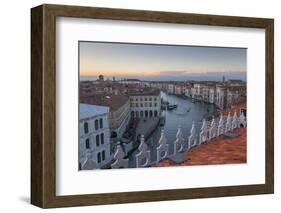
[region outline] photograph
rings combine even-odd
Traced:
[[[79,170],[156,167],[204,165],[247,163],[247,124],[246,119],[247,113],[247,48],[242,48],[152,44],[120,43],[85,41],[79,41],[79,146]]]

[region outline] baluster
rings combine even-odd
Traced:
[[[178,130],[176,134],[176,140],[174,142],[174,154],[177,154],[178,152],[182,152],[184,147],[183,142],[184,144],[184,140],[183,135],[181,129],[181,127],[178,127]]]
[[[227,118],[225,130],[225,132],[228,132],[232,130],[232,119],[229,111]]]
[[[141,142],[138,148],[139,152],[135,157],[136,157],[136,167],[141,168],[139,167],[144,167],[149,166],[150,162],[150,150],[148,150],[148,147],[146,143],[145,142],[144,135],[142,135],[141,138]]]
[[[207,140],[208,129],[205,119],[203,119],[203,121],[200,134],[199,141],[199,145],[206,142]]]
[[[217,136],[217,132],[215,118],[213,117],[209,131],[209,140],[210,140],[216,137]]]
[[[190,136],[188,138],[188,144],[189,142],[188,146],[188,150],[189,149],[197,145],[196,135],[196,131],[194,122],[193,120],[192,126],[190,132]]]
[[[97,168],[97,166],[96,162],[93,161],[92,151],[87,149],[86,152],[86,159],[82,165],[81,168],[83,170],[91,170]]]
[[[232,130],[238,128],[239,123],[237,115],[237,112],[235,111],[233,116],[232,123]]]
[[[217,131],[217,136],[219,136],[223,134],[224,134],[224,121],[223,116],[221,113],[220,118]]]
[[[159,141],[159,146],[157,148],[157,162],[158,162],[164,159],[168,156],[168,148],[167,139],[166,139],[164,134],[164,130],[162,128],[161,133],[161,135]]]
[[[241,126],[241,124],[243,128],[246,128],[247,125],[246,118],[242,112],[240,112],[239,121],[239,126]]]
[[[124,159],[125,155],[125,154],[121,146],[119,145],[117,145],[117,148],[115,154],[114,152],[114,157],[115,161],[111,164],[111,168],[113,169],[118,168],[127,168],[128,166],[128,159]]]

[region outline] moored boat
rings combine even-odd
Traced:
[[[173,105],[169,104],[168,103],[167,108],[168,110],[172,110],[176,108],[177,108],[178,105],[176,104],[171,104]]]

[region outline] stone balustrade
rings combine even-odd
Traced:
[[[138,152],[135,156],[135,164],[137,168],[144,167],[148,167],[165,159],[170,158],[186,151],[190,149],[203,143],[208,143],[213,139],[219,136],[232,131],[237,128],[246,128],[247,124],[245,117],[242,112],[238,118],[236,111],[232,117],[230,113],[225,117],[221,114],[218,119],[214,118],[209,123],[204,119],[201,126],[199,134],[197,134],[194,121],[192,124],[188,138],[185,140],[180,126],[176,134],[176,139],[172,143],[168,143],[163,130],[162,129],[161,134],[156,151],[157,159],[153,163],[151,160],[151,153],[145,140],[142,134],[140,144],[138,147]],[[114,156],[115,161],[111,164],[111,168],[128,168],[128,159],[124,157],[126,156],[120,145],[118,145]],[[169,154],[169,146],[173,146],[173,152]]]

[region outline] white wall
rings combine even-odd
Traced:
[[[37,212],[40,210],[28,204],[29,200],[30,178],[30,69],[30,8],[44,2],[37,0],[16,1],[12,0],[8,1],[2,1],[0,9],[1,13],[1,31],[0,35],[1,49],[1,79],[0,77],[1,97],[1,147],[0,151],[1,165],[0,188],[1,212],[19,210],[22,212]],[[276,121],[275,138],[275,178],[276,182],[274,195],[265,195],[191,200],[132,204],[77,208],[68,208],[68,212],[77,212],[82,210],[85,212],[102,211],[111,212],[115,211],[120,212],[146,211],[173,212],[177,211],[202,212],[248,212],[259,211],[276,212],[279,205],[280,207],[281,189],[279,180],[281,175],[280,165],[281,159],[281,147],[279,143],[281,138],[280,132],[280,127],[281,113],[275,110]],[[279,1],[273,0],[253,1],[237,0],[233,1],[225,0],[218,1],[214,0],[166,0],[140,0],[136,1],[128,0],[99,0],[95,1],[61,0],[57,1],[49,0],[48,3],[83,5],[92,6],[98,6],[153,10],[162,10],[180,12],[203,13],[275,18],[275,59],[281,58],[280,49],[280,41],[281,19]],[[281,79],[280,72],[275,72],[275,79],[276,84],[275,91],[281,91],[281,83],[277,84]],[[281,97],[275,96],[276,109],[280,109]],[[275,60],[275,70],[280,70],[280,62]],[[63,212],[67,209],[49,210],[51,211]]]

